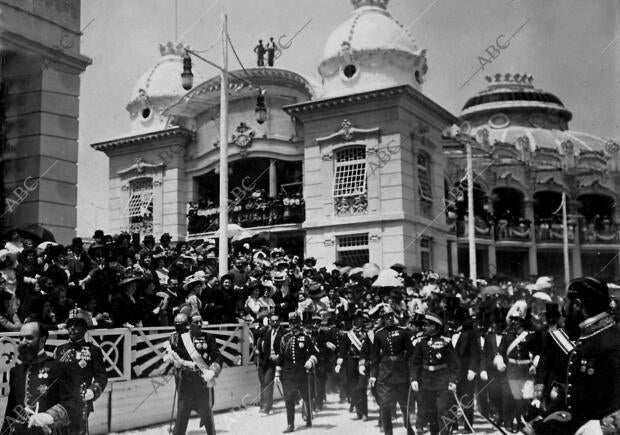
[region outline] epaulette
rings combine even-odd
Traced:
[[[415,346],[420,343],[423,339],[425,337],[421,336],[419,337],[412,337],[411,340],[413,346]]]
[[[451,338],[444,336],[441,337],[445,342],[450,343],[452,342]]]

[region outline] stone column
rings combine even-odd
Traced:
[[[459,273],[458,262],[458,245],[457,241],[450,241],[450,249],[451,263],[451,267],[450,274],[453,276],[457,276]]]
[[[530,246],[528,251],[529,267],[529,273],[531,276],[538,275],[537,255],[536,240],[536,231],[534,219],[533,199],[528,199],[524,201],[525,211],[525,218],[531,221],[530,229],[531,233]]]
[[[269,168],[269,197],[274,197],[278,194],[277,187],[277,179],[276,164],[276,160],[274,159],[270,159]]]
[[[574,230],[574,235],[572,252],[572,256],[571,273],[570,275],[571,279],[582,276],[581,247],[580,246],[580,235],[581,233],[579,219],[575,218],[569,218],[569,221],[573,219],[576,223]],[[568,214],[573,216],[577,216],[577,212],[580,204],[579,201],[573,200],[568,200],[567,204],[568,208],[567,210]]]
[[[488,275],[489,277],[493,277],[497,272],[496,248],[494,243],[491,243],[488,247]]]

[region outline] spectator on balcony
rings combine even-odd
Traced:
[[[233,276],[233,283],[235,287],[240,287],[244,286],[247,281],[249,277],[249,268],[244,258],[237,258],[234,262],[232,269],[228,273]]]

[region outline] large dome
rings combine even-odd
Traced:
[[[325,97],[355,93],[398,85],[408,84],[419,90],[427,69],[425,51],[418,48],[409,32],[387,10],[388,0],[351,0],[355,8],[352,16],[336,28],[328,38],[324,49],[322,61],[319,66],[319,72],[323,79]]]
[[[185,48],[182,44],[174,45],[170,42],[168,44],[159,46],[161,56],[155,64],[138,79],[131,94],[130,100],[126,108],[133,122],[132,131],[136,132],[160,129],[166,126],[167,118],[162,116],[163,110],[169,105],[176,101],[188,92],[182,88],[181,74],[183,70],[183,57],[185,53]],[[208,77],[199,63],[193,62],[192,71],[194,75],[194,83],[203,83]]]
[[[495,142],[511,143],[521,146],[528,146],[532,152],[538,149],[556,149],[560,154],[564,153],[564,143],[572,143],[577,151],[605,151],[611,140],[583,132],[569,130],[568,122],[572,119],[572,114],[564,105],[560,99],[551,93],[534,87],[532,75],[525,74],[498,74],[486,77],[488,87],[466,101],[462,110],[461,119],[470,125],[469,133],[492,146]]]

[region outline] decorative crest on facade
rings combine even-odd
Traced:
[[[369,129],[362,129],[354,127],[350,121],[346,119],[344,119],[341,125],[341,129],[334,133],[328,136],[316,139],[316,143],[320,144],[326,142],[338,140],[342,140],[349,141],[353,139],[358,136],[363,136],[372,135],[376,134],[380,141],[380,128],[377,127]]]
[[[255,130],[250,127],[244,122],[240,122],[240,124],[236,127],[235,132],[231,137],[229,144],[237,145],[240,149],[240,153],[243,157],[247,156],[248,148],[252,146],[252,142],[256,134]],[[219,140],[213,144],[215,148],[219,148]]]
[[[147,174],[153,175],[159,172],[159,170],[163,169],[166,165],[162,162],[158,163],[150,163],[146,161],[141,157],[136,157],[134,164],[129,167],[119,171],[117,173],[122,176],[139,176]]]

